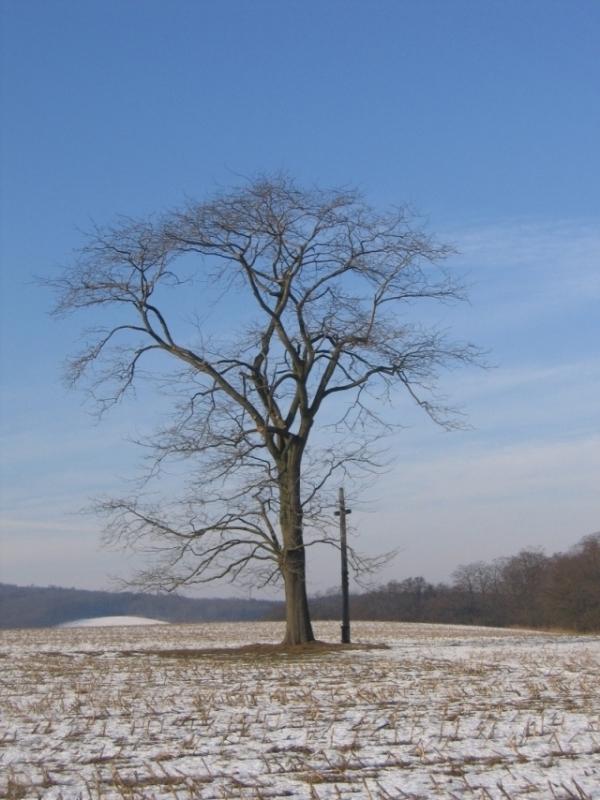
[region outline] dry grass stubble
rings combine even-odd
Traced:
[[[579,798],[600,798],[600,647],[594,638],[396,624],[357,624],[353,631],[358,642],[385,641],[390,649],[353,649],[324,645],[300,649],[250,645],[250,640],[277,641],[281,627],[271,624],[176,626],[154,629],[74,629],[58,631],[4,631],[0,638],[0,797],[54,800],[133,798],[384,798]],[[338,625],[325,623],[317,627],[322,639],[338,637]],[[238,650],[225,652],[227,643]]]

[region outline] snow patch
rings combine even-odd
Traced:
[[[152,625],[168,625],[166,622],[148,618],[135,616],[108,616],[71,621],[55,626],[60,628],[83,627],[104,627],[127,626]]]
[[[281,800],[388,800],[399,797],[468,800],[568,800],[600,800],[600,637],[454,626],[356,621],[351,628],[355,643],[387,643],[389,649],[326,652],[309,656],[206,653],[206,649],[281,641],[285,629],[281,622],[207,623],[180,625],[0,630],[0,797],[114,800],[133,798],[216,800],[257,797]],[[315,622],[315,635],[322,641],[339,642],[339,623]]]

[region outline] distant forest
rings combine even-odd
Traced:
[[[540,549],[524,549],[515,556],[496,559],[490,563],[479,561],[458,567],[453,573],[451,584],[431,584],[421,577],[392,582],[369,591],[351,596],[351,618],[355,620],[390,620],[414,622],[448,623],[504,627],[520,627],[588,632],[600,632],[600,532],[584,538],[569,551],[548,556]],[[338,591],[328,593],[311,599],[312,619],[339,619],[341,615],[341,597]],[[273,608],[270,613],[281,613],[280,609]]]
[[[391,582],[350,597],[351,619],[465,624],[504,627],[515,626],[583,632],[600,632],[600,532],[584,538],[568,552],[546,556],[542,550],[528,548],[511,557],[500,558],[488,563],[481,561],[459,566],[454,572],[450,583],[431,584],[421,577]],[[77,619],[121,615],[143,616],[171,622],[282,620],[286,612],[281,601],[233,599],[195,599],[178,596],[90,591],[52,587],[22,587],[0,584],[0,628],[46,627]],[[310,598],[311,613],[314,620],[341,619],[341,597],[338,590]]]
[[[275,603],[267,600],[222,599],[216,598],[196,599],[179,596],[121,592],[92,591],[54,587],[28,587],[0,584],[0,628],[49,627],[74,620],[108,616],[140,616],[170,622],[199,622],[256,620],[264,617]]]

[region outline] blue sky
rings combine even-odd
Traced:
[[[126,438],[153,420],[153,398],[127,403],[96,425],[81,395],[66,393],[60,382],[61,362],[74,349],[84,318],[59,323],[47,316],[52,300],[30,277],[52,274],[81,241],[80,230],[122,214],[144,217],[257,172],[286,170],[304,184],[358,185],[372,204],[383,207],[409,201],[428,218],[430,229],[459,248],[452,267],[472,280],[471,305],[439,311],[438,320],[489,350],[494,370],[450,373],[440,384],[467,412],[473,431],[446,434],[401,398],[397,408],[407,427],[392,443],[396,465],[372,488],[369,512],[354,516],[360,548],[371,553],[398,547],[399,556],[381,580],[420,574],[431,580],[444,580],[459,563],[511,554],[528,545],[564,550],[584,535],[600,530],[600,155],[600,3],[517,0],[241,1],[1,0],[1,18],[1,412],[0,581],[103,588],[109,573],[126,574],[130,564],[115,554],[97,551],[100,522],[75,514],[95,494],[118,490],[135,465],[136,451]],[[337,583],[337,560],[321,554],[311,557],[311,592]],[[209,594],[228,594],[229,588],[213,587]]]

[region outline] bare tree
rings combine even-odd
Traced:
[[[557,553],[549,559],[547,574],[543,593],[548,617],[554,626],[563,626],[570,629],[585,631],[600,630],[600,533],[595,533],[582,539],[566,553]]]
[[[545,623],[544,591],[550,561],[541,548],[523,548],[517,555],[503,559],[501,574],[502,584],[507,597],[511,617],[514,623],[529,626],[539,627]]]
[[[478,601],[484,601],[495,583],[494,564],[488,564],[482,561],[478,561],[465,565],[459,565],[452,574],[453,581],[453,585],[466,593],[473,605]]]
[[[147,588],[173,590],[179,586],[226,577],[238,579],[248,574],[261,586],[282,577],[285,587],[287,644],[313,640],[306,593],[305,547],[312,542],[331,541],[323,511],[334,504],[326,489],[346,475],[377,469],[376,439],[389,425],[378,410],[400,386],[435,422],[450,429],[460,419],[434,394],[439,368],[477,361],[479,353],[471,344],[450,342],[444,331],[423,326],[413,315],[417,302],[464,300],[464,287],[445,271],[442,263],[453,250],[427,234],[406,207],[379,214],[353,189],[304,190],[285,176],[261,178],[152,220],[119,219],[114,225],[92,230],[75,259],[51,284],[58,292],[57,315],[98,308],[109,322],[90,332],[83,350],[68,363],[69,382],[76,384],[85,377],[101,411],[123,398],[143,378],[156,380],[174,397],[173,414],[149,444],[152,475],[175,458],[186,462],[188,479],[181,500],[153,502],[146,489],[100,503],[99,510],[108,515],[105,541],[145,552],[149,559],[136,580]],[[178,290],[196,317],[185,319],[174,310],[166,290]],[[153,359],[153,353],[169,356],[164,364]]]
[[[466,601],[464,611],[472,622],[483,624],[506,624],[506,608],[505,587],[503,583],[503,573],[508,559],[499,558],[489,563],[480,561],[458,566],[452,574],[453,582],[453,588],[463,595]]]

